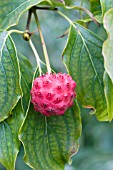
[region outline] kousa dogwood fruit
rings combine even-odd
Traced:
[[[33,103],[35,111],[39,112],[46,116],[59,115],[63,115],[67,109],[71,107],[73,105],[73,101],[76,96],[75,87],[76,89],[76,84],[75,82],[70,75],[61,73],[55,74],[57,73],[52,74],[52,73],[49,74],[47,73],[38,77],[34,80],[32,89],[31,90],[31,102]]]

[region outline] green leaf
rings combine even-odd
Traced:
[[[43,3],[43,1],[38,5],[51,5],[54,9],[55,5],[57,7],[58,6],[63,7],[65,5],[65,1],[63,0],[48,0],[44,1]]]
[[[101,39],[95,34],[89,30],[83,27],[78,24],[72,25],[74,26],[71,26],[68,39],[67,44],[63,53],[63,60],[69,73],[77,83],[77,98],[82,105],[83,106],[87,108],[93,108],[95,111],[96,116],[99,121],[107,121],[108,119],[106,104],[106,101],[104,93],[104,86],[103,82],[104,66],[102,52],[102,48],[103,40]]]
[[[0,44],[0,80],[0,121],[1,121],[8,117],[10,110],[14,107],[21,96],[20,83],[19,69],[18,64],[17,56],[15,47],[13,42],[10,36],[7,36],[7,38],[3,38],[6,37],[6,32],[0,32],[0,37],[1,41],[4,40],[4,42]]]
[[[99,14],[101,11],[101,5],[99,0],[90,0],[91,8],[91,12],[94,14]]]
[[[65,4],[68,6],[73,4],[73,0],[65,0]]]
[[[32,105],[31,106],[26,119],[20,133],[20,139],[22,142],[24,146],[25,152],[25,162],[29,165],[34,169],[47,170],[63,170],[64,168],[65,163],[69,161],[70,156],[71,156],[77,152],[78,148],[78,138],[80,137],[81,131],[81,125],[80,112],[77,103],[75,102],[74,106],[67,111],[64,116],[56,116],[46,117],[40,113],[36,113]]]
[[[108,118],[108,119],[110,122],[113,118],[113,84],[108,74],[105,72],[104,77],[105,88],[105,92],[107,104]]]
[[[100,0],[102,11],[103,17],[105,13],[111,8],[113,8],[113,0]]]
[[[6,1],[1,1],[0,4],[0,28],[5,29],[7,29],[12,26],[17,24],[20,17],[23,12],[24,12],[33,6],[36,5],[41,2],[45,0],[25,0],[27,1],[23,0],[14,1],[8,0],[4,0]]]
[[[5,166],[7,170],[14,170],[16,158],[19,151],[20,142],[19,141],[18,137],[18,133],[24,117],[24,114],[22,109],[21,104],[19,101],[18,103],[14,109],[12,111],[10,116],[4,121],[0,123],[0,162]]]
[[[104,17],[104,21],[103,19],[105,29],[107,30],[108,36],[107,40],[104,42],[103,47],[103,53],[105,64],[104,62],[106,71],[110,77],[113,83],[113,46],[112,48],[113,40],[113,28],[112,30],[113,24],[113,9],[111,9],[107,12],[106,13]]]
[[[21,76],[21,86],[23,94],[22,99],[22,104],[25,111],[25,112],[27,111],[30,100],[30,92],[32,84],[34,70],[31,64],[28,59],[21,54],[18,54],[20,68]]]
[[[6,30],[12,26],[16,25],[18,23],[19,19],[22,14],[33,6],[40,4],[44,5],[59,6],[64,6],[64,3],[66,3],[62,0],[25,0],[27,1],[23,0],[19,0],[14,2],[10,0],[4,0],[6,1],[1,1],[0,4],[0,29],[4,29]]]
[[[66,3],[65,2],[64,0],[51,0],[52,3],[56,6],[63,6],[61,5]]]

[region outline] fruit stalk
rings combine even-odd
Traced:
[[[26,27],[26,32],[29,32],[30,23],[31,23],[32,10],[29,9],[28,13],[28,17]]]
[[[40,25],[36,11],[36,9],[33,11],[35,19],[38,29],[41,41],[43,50],[46,63],[48,72],[50,75],[51,71],[50,63],[49,59],[46,46],[43,35],[41,29]]]
[[[39,66],[39,72],[41,76],[42,73],[40,62],[40,59],[38,54],[30,38],[29,43],[36,58],[38,68]]]

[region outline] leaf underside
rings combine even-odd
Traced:
[[[100,0],[102,11],[103,17],[104,15],[109,9],[113,8],[113,0]]]
[[[108,74],[105,72],[104,77],[105,90],[105,94],[107,103],[108,119],[110,122],[113,118],[113,84]]]
[[[112,48],[113,40],[113,28],[112,30],[113,26],[113,9],[112,9],[107,12],[106,13],[104,17],[104,21],[103,19],[105,29],[107,30],[108,36],[107,40],[104,42],[103,47],[103,51],[102,51],[104,58],[105,63],[104,61],[104,63],[106,71],[110,77],[113,83],[113,46]]]
[[[105,92],[107,104],[108,116],[110,122],[113,118],[113,96],[112,98],[113,94],[113,50],[112,46],[113,42],[113,29],[112,31],[113,25],[113,9],[108,10],[106,13],[105,13],[103,22],[104,24],[105,29],[107,30],[108,36],[107,40],[104,42],[103,47],[102,54],[103,52],[104,60],[105,69],[106,71],[104,77],[105,88]]]

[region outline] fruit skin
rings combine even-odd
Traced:
[[[71,107],[73,105],[73,101],[76,95],[75,91],[76,85],[75,81],[73,80],[72,79],[70,75],[61,73],[53,73],[55,74],[50,73],[50,74],[47,73],[38,77],[34,80],[32,89],[31,90],[31,101],[33,104],[36,111],[41,113],[46,116],[59,115],[63,115],[67,109]]]

